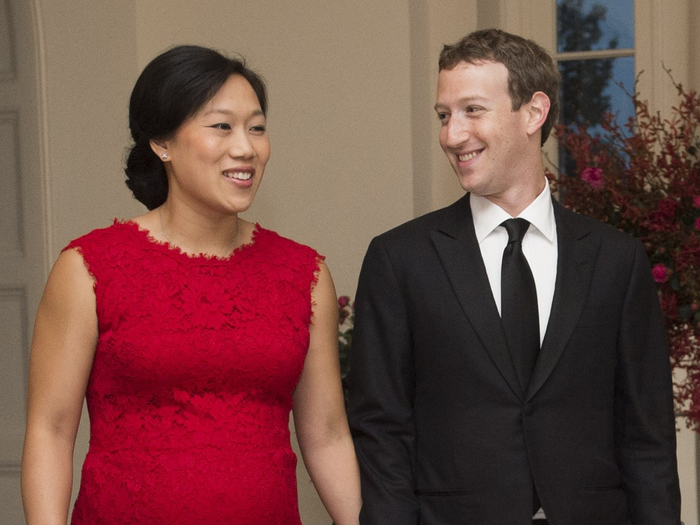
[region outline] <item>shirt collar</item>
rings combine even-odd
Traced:
[[[476,236],[479,243],[506,220],[512,218],[505,210],[485,197],[470,193],[470,205],[472,213]],[[554,242],[555,230],[554,213],[548,181],[539,195],[527,208],[520,213],[518,217],[526,219],[551,242]]]

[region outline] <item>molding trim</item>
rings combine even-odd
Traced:
[[[53,216],[52,203],[53,197],[51,180],[50,157],[50,151],[47,108],[48,104],[48,97],[45,34],[41,6],[41,0],[31,0],[31,17],[35,62],[35,78],[37,93],[37,102],[38,134],[39,146],[38,150],[39,158],[41,183],[43,258],[44,273],[47,278],[54,261],[53,255],[54,251]]]
[[[26,286],[9,286],[7,287],[0,287],[0,302],[11,300],[16,301],[19,305],[19,316],[21,320],[21,351],[22,365],[24,372],[24,391],[26,394],[28,385],[26,372],[29,365],[29,344],[31,337],[27,320],[28,299]]]
[[[589,51],[581,51],[557,53],[555,57],[556,61],[570,61],[584,59],[603,59],[610,58],[631,57],[635,57],[635,49],[623,49],[609,49]]]
[[[19,123],[20,117],[17,108],[5,108],[0,110],[0,125],[7,125],[9,134],[14,145],[14,152],[7,152],[6,159],[12,161],[13,166],[8,166],[9,170],[2,178],[4,187],[10,185],[13,189],[15,204],[13,219],[8,221],[9,228],[4,231],[5,235],[15,229],[14,234],[10,234],[10,239],[0,239],[0,246],[4,247],[3,256],[23,257],[27,251],[24,242],[23,208],[24,204],[21,180],[21,160]]]
[[[17,461],[9,462],[0,462],[0,476],[16,476],[20,474],[21,470],[21,462]]]
[[[4,65],[0,63],[0,80],[13,80],[17,78],[16,44],[15,39],[16,33],[13,21],[12,11],[10,7],[10,0],[0,0],[0,21],[3,17],[7,27],[7,33],[5,36],[8,41],[8,62]]]

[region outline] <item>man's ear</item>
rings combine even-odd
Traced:
[[[153,152],[164,162],[166,162],[170,160],[167,142],[162,140],[150,140],[150,146]]]
[[[527,113],[527,131],[528,135],[534,135],[544,124],[548,116],[551,104],[549,97],[544,93],[540,91],[536,91],[533,95],[530,101],[527,103],[525,108]]]

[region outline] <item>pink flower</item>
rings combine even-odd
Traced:
[[[695,196],[693,199],[693,207],[698,208],[700,208],[700,196]]]
[[[655,264],[652,269],[652,275],[654,279],[657,283],[663,283],[668,281],[670,275],[670,271],[666,267],[664,264]]]
[[[347,296],[340,296],[338,299],[338,304],[340,308],[347,306],[349,303],[349,297]]]
[[[603,185],[603,174],[602,169],[595,167],[587,167],[582,171],[581,176],[582,180],[586,182],[593,188],[597,190],[602,189]]]

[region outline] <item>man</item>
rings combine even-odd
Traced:
[[[680,524],[680,507],[670,366],[657,294],[642,244],[612,228],[570,212],[551,199],[540,152],[557,116],[559,77],[555,64],[544,50],[531,41],[497,30],[475,31],[441,53],[436,110],[441,122],[440,143],[467,194],[453,205],[414,220],[375,238],[368,249],[359,281],[351,369],[349,414],[362,474],[362,525],[528,525],[532,523],[575,525]]]

